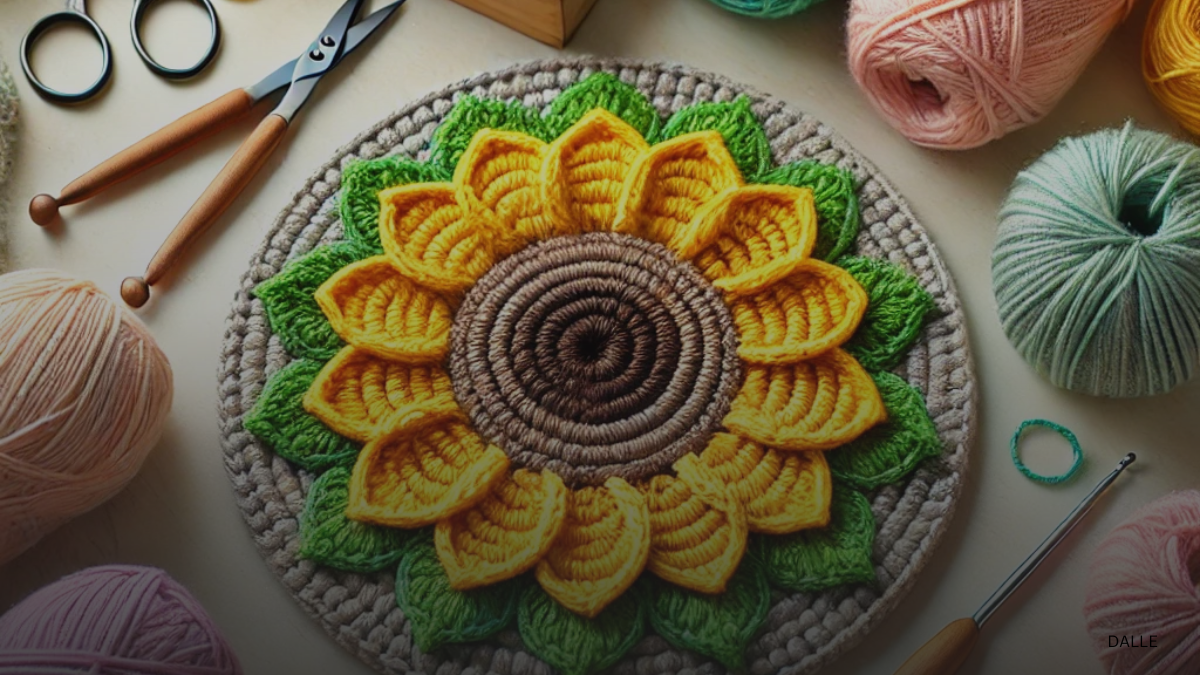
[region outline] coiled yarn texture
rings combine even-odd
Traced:
[[[850,70],[867,97],[888,122],[914,143],[934,148],[965,149],[979,146],[1043,118],[1066,93],[1106,38],[1131,9],[1134,0],[922,0],[852,0],[847,28]]]
[[[32,673],[151,675],[238,675],[242,672],[237,659],[220,632],[199,602],[183,587],[161,570],[147,567],[112,565],[85,569],[38,590],[0,618],[0,675],[28,675]]]
[[[1168,391],[1191,377],[1200,354],[1200,159],[1197,148],[1164,135],[1127,126],[1065,140],[1019,174],[1000,212],[1000,224],[992,258],[993,286],[1004,331],[1018,352],[1041,374],[1058,386],[1088,394],[1119,397],[1148,396]]]
[[[1191,134],[1200,134],[1200,31],[1200,3],[1195,0],[1156,0],[1150,11],[1143,39],[1142,64],[1144,77],[1148,88],[1162,106]]]
[[[167,359],[147,329],[136,317],[90,283],[53,270],[28,270],[0,276],[0,564],[18,555],[55,528],[111,498],[133,478],[162,433],[172,400],[172,373]]]
[[[1084,611],[1094,648],[1108,672],[1114,675],[1164,675],[1200,672],[1200,575],[1196,565],[1200,558],[1200,492],[1191,490],[1169,494],[1140,509],[1105,538],[1095,552],[1088,576]],[[1131,648],[1126,644],[1110,644],[1110,636],[1139,638],[1146,645],[1152,635],[1156,637],[1154,648]]]

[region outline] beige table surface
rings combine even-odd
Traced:
[[[910,594],[855,650],[828,669],[829,673],[889,673],[950,619],[970,614],[1081,497],[1130,449],[1141,453],[1137,467],[1060,551],[993,620],[963,672],[993,675],[1099,673],[1081,615],[1087,564],[1101,536],[1138,506],[1170,491],[1200,484],[1199,418],[1200,382],[1151,400],[1100,400],[1060,391],[1037,377],[1008,345],[997,319],[988,269],[998,207],[1015,173],[1064,135],[1120,124],[1128,117],[1153,128],[1179,133],[1155,105],[1141,83],[1138,63],[1145,2],[1116,34],[1048,120],[981,149],[957,154],[915,148],[874,115],[846,72],[843,31],[845,0],[834,0],[788,21],[766,22],[737,17],[700,0],[601,0],[565,52],[674,61],[719,73],[768,92],[827,121],[895,182],[940,248],[964,299],[978,375],[980,434],[971,454],[970,475],[950,530]],[[445,0],[413,0],[378,42],[326,80],[288,137],[241,199],[186,258],[186,267],[141,315],[160,340],[176,371],[175,404],[166,435],[138,477],[113,501],[63,528],[0,570],[0,608],[6,608],[39,586],[85,566],[118,562],[161,566],[192,590],[221,625],[250,674],[370,673],[308,618],[260,560],[223,468],[217,425],[216,368],[226,317],[238,280],[275,216],[315,168],[363,128],[422,95],[473,74],[559,53]],[[140,272],[172,226],[250,130],[251,121],[84,205],[65,209],[68,225],[54,237],[29,223],[24,208],[32,194],[52,191],[150,130],[234,87],[245,86],[300,51],[337,5],[337,0],[216,0],[226,42],[211,70],[183,86],[157,79],[139,62],[127,36],[129,1],[92,0],[92,13],[112,39],[117,71],[110,89],[90,106],[67,108],[46,104],[21,80],[23,129],[10,209],[11,267],[51,266],[91,279],[115,294],[123,277]],[[1054,489],[1031,482],[1013,469],[1007,439],[1021,419],[1048,417],[1077,431],[1089,460],[1078,481]],[[35,18],[59,6],[56,0],[0,0],[0,55],[15,67],[20,36]],[[1050,469],[1065,446],[1042,440],[1028,449]],[[164,25],[195,10],[183,6],[163,11],[155,21]],[[158,36],[158,45],[187,50],[195,45]]]

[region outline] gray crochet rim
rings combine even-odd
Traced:
[[[584,58],[537,61],[474,77],[410,104],[355,138],[312,176],[277,218],[242,279],[228,321],[219,374],[220,423],[227,468],[239,505],[266,562],[300,604],[340,644],[383,673],[549,674],[553,669],[526,650],[516,630],[506,629],[488,642],[448,647],[424,655],[413,644],[410,626],[394,599],[394,574],[345,574],[298,558],[298,519],[314,477],[279,457],[243,427],[243,415],[252,408],[269,376],[292,361],[268,325],[262,303],[251,296],[252,289],[281,270],[285,263],[342,236],[336,203],[342,170],[349,162],[395,154],[424,159],[434,130],[462,94],[516,101],[543,110],[563,89],[596,71],[612,72],[648,96],[662,117],[694,103],[747,95],[766,130],[775,162],[814,159],[849,169],[857,179],[863,226],[857,242],[859,254],[888,260],[912,271],[935,299],[937,312],[897,373],[922,391],[945,449],[943,456],[925,462],[903,484],[887,486],[868,495],[878,525],[873,554],[878,583],[805,594],[773,591],[771,612],[746,653],[750,673],[813,673],[858,643],[904,597],[946,531],[961,489],[976,428],[975,380],[962,308],[951,277],[926,234],[900,196],[875,168],[825,125],[778,100],[723,78],[682,66],[609,59]],[[722,666],[690,651],[679,650],[651,631],[611,670],[616,673],[724,673]]]

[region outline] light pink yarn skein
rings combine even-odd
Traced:
[[[964,149],[979,146],[1036,121],[1047,114],[1072,85],[1108,35],[1130,11],[1134,0],[852,0],[847,28],[850,71],[864,92],[887,121],[915,144],[942,149]]]
[[[136,317],[91,284],[53,270],[29,270],[0,276],[0,565],[32,546],[45,534],[112,497],[131,480],[162,433],[172,401],[172,374],[169,362],[147,329]]]
[[[1111,675],[1163,675],[1200,673],[1200,591],[1196,588],[1200,575],[1200,491],[1185,491],[1169,494],[1140,509],[1105,538],[1095,552],[1086,584],[1086,601],[1083,609],[1094,648]],[[1154,648],[1132,648],[1128,645],[1136,639],[1147,646],[1152,635],[1156,637]],[[1117,646],[1110,645],[1110,636],[1117,636]],[[1130,639],[1121,646],[1121,636]]]
[[[188,591],[161,570],[149,567],[111,565],[85,569],[42,588],[0,617],[0,675],[30,675],[34,673],[96,675],[240,675],[242,671],[236,657],[206,611]]]

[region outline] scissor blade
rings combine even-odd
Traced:
[[[406,0],[399,0],[374,12],[367,17],[350,28],[346,36],[346,40],[339,61],[355,49],[381,26]]]
[[[347,32],[341,52],[332,66],[338,65],[345,56],[354,51],[384,23],[407,0],[399,0],[377,10],[350,28]],[[289,61],[247,89],[255,102],[291,84],[296,65],[303,56]]]
[[[333,38],[338,43],[337,54],[341,53],[345,38],[350,26],[365,0],[346,0],[322,30],[318,37],[314,42],[314,46],[318,45],[324,38]],[[325,63],[324,71],[333,67],[334,63]]]
[[[333,67],[341,54],[346,34],[350,24],[364,0],[346,0],[318,36],[309,46],[309,50],[300,57],[292,74],[292,83],[280,103],[270,114],[279,116],[289,123],[311,95],[319,79]]]

